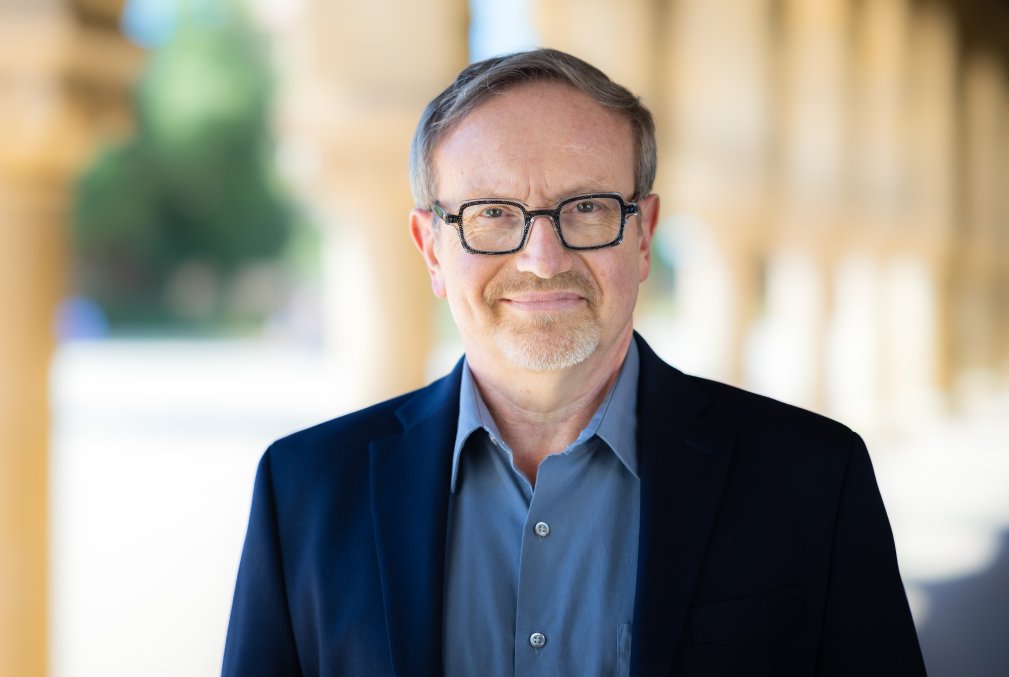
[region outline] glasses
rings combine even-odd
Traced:
[[[615,246],[621,243],[627,217],[639,213],[637,202],[625,202],[620,193],[596,193],[565,198],[553,209],[529,210],[517,201],[497,199],[481,199],[464,202],[460,207],[458,214],[450,214],[436,202],[432,209],[444,222],[457,228],[463,249],[472,254],[500,255],[518,252],[525,246],[534,220],[541,216],[550,218],[563,246],[572,250],[592,250]]]

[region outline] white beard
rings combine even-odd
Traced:
[[[588,275],[574,271],[565,271],[550,279],[543,279],[527,274],[505,274],[488,286],[484,293],[484,302],[492,318],[494,339],[498,349],[513,365],[527,370],[540,372],[560,370],[580,364],[593,354],[601,341],[601,330],[594,311],[601,296],[597,287]],[[515,316],[500,305],[500,299],[505,298],[511,293],[530,291],[576,291],[585,301],[586,306],[553,313],[539,313]]]
[[[523,369],[540,372],[560,370],[580,364],[592,355],[598,346],[601,338],[598,325],[590,319],[584,319],[572,327],[554,317],[548,316],[523,327],[508,324],[495,333],[497,347],[511,363]]]

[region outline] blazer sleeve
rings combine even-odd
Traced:
[[[854,434],[839,503],[834,530],[827,603],[817,672],[819,676],[860,675],[916,676],[926,674],[918,641],[898,567],[892,533],[864,442]]]
[[[271,465],[271,448],[263,455],[257,471],[247,534],[240,562],[224,653],[222,677],[273,676],[277,675],[296,676],[301,675],[287,599]]]

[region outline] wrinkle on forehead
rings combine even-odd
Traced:
[[[434,167],[438,187],[452,187],[453,195],[439,195],[443,199],[463,200],[478,197],[498,196],[518,199],[534,205],[551,204],[564,197],[582,192],[609,191],[624,192],[634,187],[633,135],[628,121],[572,88],[554,83],[535,83],[516,87],[486,102],[463,119],[435,148]]]

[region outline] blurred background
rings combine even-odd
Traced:
[[[447,309],[435,302],[406,232],[408,143],[422,108],[470,60],[542,44],[582,56],[640,95],[657,117],[663,216],[637,319],[639,329],[664,358],[683,370],[726,381],[839,418],[866,436],[894,529],[898,553],[931,675],[1009,675],[1009,141],[1009,1],[994,0],[346,0],[0,0],[0,674],[15,676],[212,675],[218,673],[256,462],[275,437],[433,380],[461,355]]]

